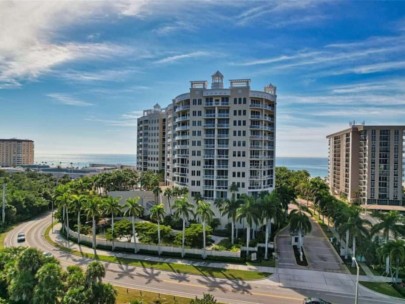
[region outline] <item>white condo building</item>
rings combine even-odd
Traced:
[[[165,128],[157,122],[157,118],[153,118],[154,123],[160,126],[161,134],[154,134],[152,138],[149,124],[148,128],[148,137],[145,137],[146,119],[150,125],[151,115],[157,116],[159,114],[146,111],[145,115],[138,120],[138,169],[143,170],[150,169],[149,160],[154,162],[153,168],[161,165],[164,158],[164,165],[166,181],[174,185],[187,187],[193,197],[198,192],[207,200],[213,200],[221,198],[227,198],[231,196],[230,187],[233,183],[238,186],[238,193],[255,194],[264,191],[273,191],[275,182],[276,87],[269,85],[262,91],[250,90],[250,79],[242,79],[230,80],[230,88],[224,88],[223,81],[223,76],[218,70],[212,77],[211,89],[206,81],[191,81],[190,91],[174,98],[172,104],[164,110],[158,109],[161,121],[165,120]],[[150,144],[155,149],[161,148],[162,158],[157,150],[150,151]],[[148,148],[145,153],[145,144]]]

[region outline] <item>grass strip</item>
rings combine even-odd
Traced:
[[[6,230],[1,233],[0,234],[0,249],[3,249],[4,247],[4,243],[7,233],[12,230],[15,226],[14,224],[13,226],[7,227]]]
[[[126,304],[131,302],[137,300],[141,303],[151,303],[172,304],[189,304],[191,299],[182,297],[151,292],[134,289],[129,289],[121,287],[114,286],[118,293],[117,295],[116,302],[118,304]]]
[[[360,284],[376,292],[390,296],[399,298],[404,299],[405,299],[405,297],[403,296],[388,283],[382,282],[370,282],[360,281]]]
[[[172,263],[149,261],[137,260],[125,258],[121,258],[114,256],[95,255],[90,253],[85,253],[67,248],[55,242],[50,238],[49,233],[52,227],[50,225],[45,231],[44,237],[49,243],[63,251],[79,256],[93,259],[97,259],[101,261],[128,265],[137,267],[150,268],[158,270],[173,272],[179,274],[186,274],[201,275],[206,277],[210,277],[234,280],[242,280],[246,281],[251,280],[259,280],[268,277],[272,273],[267,273],[251,271],[230,269],[225,269],[209,267],[197,266]]]

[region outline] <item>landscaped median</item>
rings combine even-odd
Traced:
[[[360,284],[376,292],[390,296],[400,298],[405,300],[405,296],[401,295],[391,284],[384,282],[370,282],[360,281]]]
[[[162,262],[139,260],[136,259],[122,258],[115,256],[96,255],[89,253],[85,253],[75,250],[67,248],[52,240],[49,234],[53,226],[49,226],[45,231],[45,239],[54,246],[64,251],[75,255],[107,262],[111,262],[146,268],[152,268],[160,270],[178,273],[190,274],[235,280],[259,280],[267,277],[272,274],[254,271],[241,270],[216,268],[212,267],[196,266],[191,265]]]

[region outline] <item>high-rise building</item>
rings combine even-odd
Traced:
[[[153,109],[145,110],[142,117],[138,118],[137,123],[137,169],[140,171],[145,171],[150,170],[156,172],[164,170],[165,166],[165,150],[166,122],[166,113],[157,103]]]
[[[352,202],[357,201],[363,204],[390,205],[402,205],[402,186],[405,130],[405,126],[375,126],[357,125],[353,124],[350,128],[327,136],[329,143],[329,182],[331,191],[335,194],[340,195],[345,195]]]
[[[149,163],[152,156],[151,152],[145,154],[144,147],[155,143],[150,140],[161,140],[159,147],[164,147],[165,161],[165,173],[166,181],[175,185],[187,187],[193,197],[198,192],[206,199],[211,200],[230,197],[231,193],[230,189],[231,185],[237,186],[239,193],[254,194],[263,191],[273,191],[275,182],[274,176],[275,140],[276,87],[269,85],[262,91],[250,90],[250,79],[242,79],[230,80],[230,88],[224,88],[223,76],[218,70],[212,77],[211,89],[206,81],[191,81],[190,91],[174,98],[172,104],[163,111],[158,110],[159,116],[163,112],[166,120],[166,132],[162,139],[156,134],[151,138],[150,124],[148,131],[149,140],[145,135],[145,119],[151,121],[151,114],[148,113],[138,120],[138,168],[144,170],[151,167]]]
[[[21,165],[30,165],[34,163],[34,142],[31,140],[16,139],[0,139],[0,167],[13,167]]]

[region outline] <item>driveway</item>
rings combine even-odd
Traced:
[[[304,269],[328,272],[348,273],[340,258],[337,254],[319,225],[313,220],[311,219],[312,232],[304,237],[304,252],[308,262],[308,266],[297,266],[291,244],[291,238],[289,228],[287,228],[280,232],[277,238],[278,261],[277,265],[281,268],[287,268]]]

